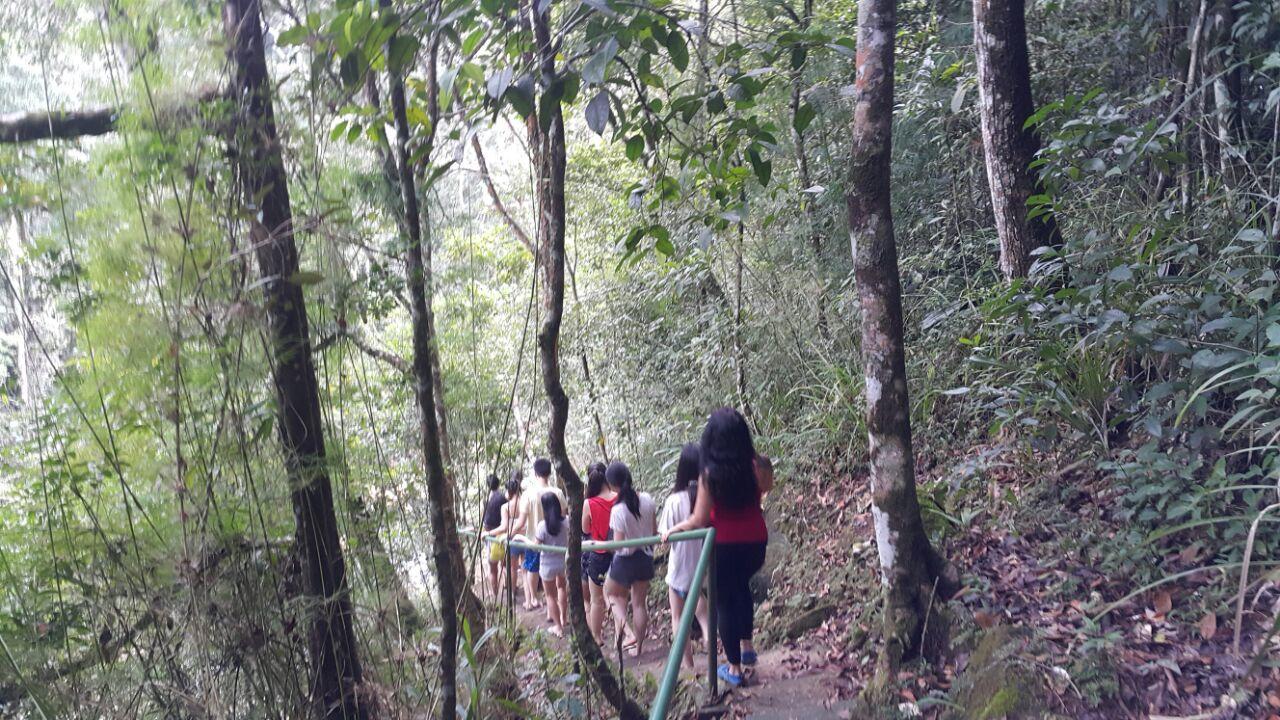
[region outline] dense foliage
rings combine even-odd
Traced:
[[[413,151],[434,134],[432,155],[417,158],[449,456],[462,525],[476,523],[483,482],[545,451],[547,409],[538,363],[537,211],[524,122],[549,123],[551,102],[566,112],[568,288],[560,357],[571,404],[568,445],[575,464],[622,456],[646,489],[664,494],[680,445],[695,437],[712,407],[742,407],[786,486],[861,487],[867,462],[857,298],[845,216],[856,10],[853,3],[552,1],[560,75],[549,81],[528,64],[533,41],[513,1],[422,3],[268,0],[263,8],[302,269],[293,279],[306,294],[341,534],[371,695],[394,716],[428,712],[435,697],[436,612],[420,442],[409,367],[412,345],[398,188],[386,165],[393,128],[384,85],[389,64],[405,72]],[[1274,662],[1276,517],[1263,518],[1247,552],[1249,528],[1280,495],[1280,263],[1280,10],[1273,2],[1031,2],[1027,10],[1042,193],[1030,198],[1028,212],[1055,215],[1065,243],[1039,251],[1030,278],[1004,279],[989,205],[968,3],[899,2],[892,190],[906,319],[907,362],[924,514],[938,542],[978,527],[1031,532],[1035,518],[1091,494],[1100,514],[1063,551],[1105,571],[1111,584],[1089,606],[1102,645],[1109,605],[1162,583],[1193,579],[1187,617],[1213,613],[1232,626],[1241,564],[1251,562],[1243,635]],[[235,163],[219,3],[200,0],[64,0],[0,8],[0,111],[46,112],[104,106],[116,109],[115,132],[101,137],[0,146],[4,300],[0,315],[0,716],[296,716],[308,696],[294,529],[270,379],[273,363]],[[534,701],[473,648],[506,636],[465,639],[464,700],[475,718]],[[580,709],[549,683],[533,712],[562,717]],[[440,38],[438,77],[427,76],[428,37]],[[425,105],[438,82],[438,120]]]

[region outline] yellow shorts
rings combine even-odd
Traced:
[[[503,560],[506,554],[505,550],[506,546],[505,542],[496,540],[488,543],[489,549],[488,558],[490,563],[496,563],[500,564]]]

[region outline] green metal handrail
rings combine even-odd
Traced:
[[[715,532],[713,527],[670,534],[668,542],[703,540],[704,544],[691,583],[691,589],[675,631],[665,667],[648,720],[665,720],[678,678],[684,647],[688,640],[691,626],[696,617],[697,591],[715,563],[714,542]],[[715,582],[708,582],[708,617],[709,635],[707,639],[709,696],[713,701],[718,694],[716,593]],[[462,530],[461,534],[477,537],[488,543],[500,543],[506,547],[543,553],[567,554],[567,547],[515,541],[509,539],[477,535],[474,531]],[[582,551],[611,550],[661,544],[661,536],[648,537],[613,541],[586,541],[582,543]]]

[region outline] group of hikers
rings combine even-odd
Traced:
[[[506,579],[523,588],[523,607],[529,611],[540,607],[539,584],[544,589],[546,616],[550,634],[563,636],[567,613],[567,582],[580,581],[588,604],[588,626],[600,644],[607,610],[615,621],[614,641],[632,658],[642,653],[650,624],[646,597],[655,574],[654,545],[605,550],[583,548],[580,578],[570,578],[564,553],[518,550],[504,541],[566,548],[569,531],[580,531],[584,541],[617,541],[658,536],[669,552],[665,577],[673,626],[678,623],[686,602],[696,602],[695,614],[705,638],[710,637],[705,589],[691,587],[703,540],[667,541],[673,533],[708,527],[715,528],[716,571],[707,581],[715,583],[717,626],[726,661],[718,667],[717,676],[734,687],[744,684],[745,668],[757,662],[752,640],[755,611],[748,580],[763,567],[768,536],[761,500],[774,486],[771,459],[756,452],[749,427],[740,412],[726,407],[711,413],[699,443],[688,443],[681,450],[670,492],[660,511],[650,494],[636,490],[630,468],[621,461],[594,464],[588,469],[581,528],[568,528],[566,494],[551,482],[552,464],[544,457],[534,460],[531,486],[525,488],[520,470],[515,470],[503,488],[495,475],[488,478],[490,494],[484,505],[483,528],[488,539],[488,588],[496,598],[507,592]],[[683,652],[685,665],[695,670],[692,645],[687,643]]]

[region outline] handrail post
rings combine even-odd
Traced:
[[[706,541],[712,543],[709,559],[707,577],[708,617],[707,637],[705,638],[708,661],[708,704],[715,704],[718,697],[718,638],[717,583],[716,579],[717,565],[717,555],[714,543],[714,538],[710,538]]]

